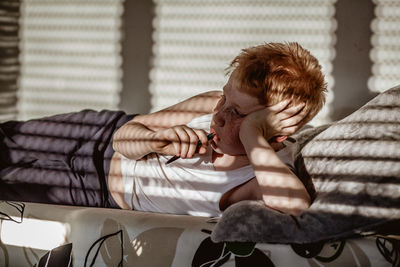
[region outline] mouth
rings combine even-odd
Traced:
[[[213,134],[213,139],[212,137],[211,141],[216,142],[218,142],[220,139],[218,134],[215,130],[214,128],[210,127],[210,133]]]
[[[214,135],[212,139],[213,142],[217,142],[221,140],[220,139],[219,137],[215,132]]]

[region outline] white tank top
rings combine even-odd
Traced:
[[[235,187],[246,182],[255,176],[254,171],[251,165],[244,166],[238,169],[227,171],[216,171],[213,166],[212,161],[212,149],[209,145],[206,153],[202,155],[196,154],[192,159],[179,159],[165,166],[165,162],[172,156],[166,156],[154,153],[148,156],[146,160],[131,160],[122,156],[121,163],[121,168],[124,186],[124,198],[126,203],[134,210],[179,214],[187,214],[196,216],[217,217],[221,215],[219,207],[219,202],[223,194]],[[209,131],[212,114],[208,114],[194,119],[186,125],[192,128]],[[287,146],[277,153],[284,162],[293,168],[293,162],[291,154]]]

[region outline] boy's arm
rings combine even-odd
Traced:
[[[207,137],[204,131],[191,129],[185,126],[189,121],[196,117],[206,114],[211,113],[221,94],[221,91],[211,91],[193,97],[170,107],[157,112],[145,115],[138,115],[118,129],[114,135],[113,140],[113,149],[128,158],[133,159],[139,159],[153,152],[161,153],[171,155],[175,155],[177,150],[182,153],[181,157],[190,156],[194,153],[198,139],[207,146]],[[205,151],[205,147],[199,151]]]
[[[298,177],[289,169],[287,165],[282,162],[266,139],[255,128],[246,128],[241,133],[241,139],[249,159],[254,169],[256,177],[256,182],[249,183],[247,187],[253,187],[254,194],[261,195],[261,198],[268,207],[296,216],[309,207],[310,203],[310,197],[305,187]]]
[[[243,122],[240,129],[240,138],[255,172],[257,183],[249,183],[252,188],[255,195],[259,195],[266,205],[271,208],[293,215],[298,215],[310,206],[310,197],[305,187],[298,177],[291,171],[287,165],[282,162],[268,141],[277,136],[287,136],[293,134],[302,124],[302,120],[306,114],[301,104],[290,108],[286,108],[288,102],[282,102],[271,107],[249,114]],[[258,188],[253,187],[258,184]]]

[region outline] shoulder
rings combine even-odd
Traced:
[[[262,199],[262,195],[257,181],[254,177],[248,181],[231,189],[222,196],[220,200],[220,210],[222,211],[229,207],[231,205],[240,201],[245,200],[260,200]]]

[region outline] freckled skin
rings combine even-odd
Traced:
[[[246,115],[252,112],[265,108],[263,105],[260,105],[258,99],[256,98],[241,92],[238,89],[240,85],[236,80],[236,73],[233,72],[224,88],[224,92],[214,109],[210,129],[211,132],[216,132],[217,136],[211,144],[214,151],[220,154],[237,155],[245,155],[246,153],[244,148],[240,140],[239,133],[241,125],[244,120]]]
[[[222,154],[236,155],[240,155],[245,154],[245,150],[240,140],[239,136],[239,132],[241,124],[244,119],[237,119],[237,120],[230,118],[233,116],[225,116],[225,118],[219,118],[224,115],[214,113],[213,116],[211,127],[217,133],[219,140],[218,140],[211,144],[215,152]],[[219,126],[215,121],[219,121],[221,120],[225,120],[223,126]]]

